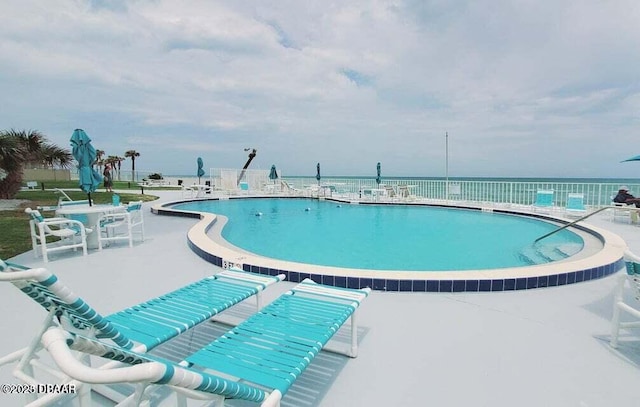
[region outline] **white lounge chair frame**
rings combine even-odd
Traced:
[[[614,222],[618,219],[622,219],[625,223],[637,223],[640,216],[640,208],[636,208],[634,205],[630,205],[623,203],[612,202],[611,217],[611,221]],[[614,197],[612,195],[612,200]]]
[[[257,310],[262,307],[261,292],[269,286],[284,279],[285,275],[267,276],[232,270],[226,270],[164,295],[105,317],[101,315],[57,279],[55,275],[43,268],[32,269],[0,260],[0,282],[10,282],[47,310],[48,314],[29,346],[0,358],[0,366],[17,362],[13,375],[25,383],[34,385],[43,384],[34,376],[34,366],[60,378],[62,383],[69,383],[69,377],[40,362],[37,353],[42,349],[41,340],[44,333],[51,327],[62,327],[65,331],[82,333],[90,337],[97,337],[115,344],[121,348],[143,353],[185,332],[192,327],[251,297],[255,297]],[[27,401],[39,406],[55,401],[66,395],[52,393],[37,399],[35,394],[27,395]],[[87,390],[79,391],[82,400]],[[79,388],[81,383],[73,382]]]
[[[618,348],[620,329],[627,329],[640,328],[640,257],[626,250],[624,257],[626,265],[626,273],[619,275],[619,282],[616,289],[614,297],[614,304],[610,345],[614,348]],[[632,304],[626,303],[624,299],[624,291],[627,281],[634,293],[635,300]],[[621,316],[623,312],[627,313],[638,319],[637,321],[625,322],[621,322]]]
[[[43,335],[42,342],[62,371],[80,382],[99,384],[122,383],[141,383],[136,392],[127,402],[137,404],[145,401],[147,387],[155,384],[168,385],[178,393],[178,405],[186,406],[186,397],[201,398],[212,397],[223,403],[225,398],[235,398],[257,402],[266,407],[278,407],[283,396],[294,382],[347,319],[351,319],[351,342],[349,348],[342,353],[352,357],[357,357],[357,332],[356,311],[370,292],[369,288],[357,290],[323,286],[307,279],[250,318],[188,358],[180,365],[155,357],[140,354],[101,343],[56,329],[51,329]],[[126,360],[131,366],[114,369],[97,369],[84,365],[71,353],[70,349],[118,360]],[[187,367],[205,360],[205,372]],[[239,379],[233,382],[230,377]]]

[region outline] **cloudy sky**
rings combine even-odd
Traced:
[[[618,163],[640,152],[640,5],[637,0],[391,0],[307,1],[55,0],[2,0],[0,8],[0,129],[38,129],[59,146],[66,146],[74,128],[83,128],[107,155],[121,155],[133,148],[141,154],[135,165],[140,169],[169,174],[195,174],[197,156],[203,157],[206,167],[241,168],[247,157],[245,146],[259,150],[252,167],[267,169],[274,163],[287,175],[314,175],[317,161],[326,175],[375,175],[375,163],[381,161],[384,175],[413,176],[445,176],[445,132],[449,134],[449,176],[612,177],[640,177],[640,163]]]

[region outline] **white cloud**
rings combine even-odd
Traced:
[[[141,151],[140,165],[154,171],[190,173],[195,156],[202,155],[206,165],[237,166],[244,164],[243,146],[259,148],[254,165],[267,168],[274,162],[288,174],[313,174],[318,160],[327,174],[371,174],[380,160],[387,174],[443,176],[445,131],[450,131],[450,174],[460,176],[628,176],[629,167],[616,165],[619,160],[638,151],[628,151],[637,137],[640,86],[638,81],[640,34],[640,6],[633,0],[611,2],[562,0],[555,2],[398,1],[364,0],[341,3],[284,1],[270,4],[258,1],[99,1],[61,0],[54,5],[34,0],[6,0],[0,4],[0,87],[3,91],[0,121],[7,128],[37,128],[61,145],[66,145],[74,128],[83,127],[97,143],[119,155],[131,148]],[[609,142],[614,134],[618,143]]]

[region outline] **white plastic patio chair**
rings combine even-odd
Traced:
[[[196,190],[191,186],[189,186],[181,185],[182,198],[184,199],[189,198],[195,198],[196,194]]]
[[[140,241],[144,241],[144,219],[142,209],[142,201],[135,201],[129,203],[126,207],[126,211],[124,212],[105,214],[99,217],[96,227],[98,230],[98,246],[101,251],[103,247],[103,242],[111,242],[125,240],[129,242],[129,247],[133,247],[133,242],[134,234],[140,235]]]
[[[86,240],[87,234],[94,230],[85,227],[83,223],[78,220],[58,217],[50,218],[44,218],[38,210],[34,210],[26,207],[25,211],[30,217],[30,228],[32,244],[35,256],[37,257],[41,254],[44,262],[48,262],[48,253],[81,248],[83,249],[83,255],[87,256],[87,244]]]
[[[615,292],[610,345],[614,348],[618,347],[620,329],[627,329],[640,328],[640,258],[629,251],[625,251],[624,258],[626,265],[626,273],[619,275],[619,283]],[[632,289],[633,296],[633,300],[626,302],[624,297],[625,287],[627,281]],[[623,312],[631,315],[636,320],[622,322],[621,317]]]

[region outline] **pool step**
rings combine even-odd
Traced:
[[[543,245],[539,244],[537,245],[527,247],[520,252],[519,255],[522,260],[531,265],[543,264],[564,259],[578,252],[582,246],[578,244],[562,244],[564,245],[551,244]]]
[[[565,258],[568,257],[572,256],[577,253],[583,249],[584,245],[580,243],[565,243],[560,245],[556,246],[555,250],[561,253]]]

